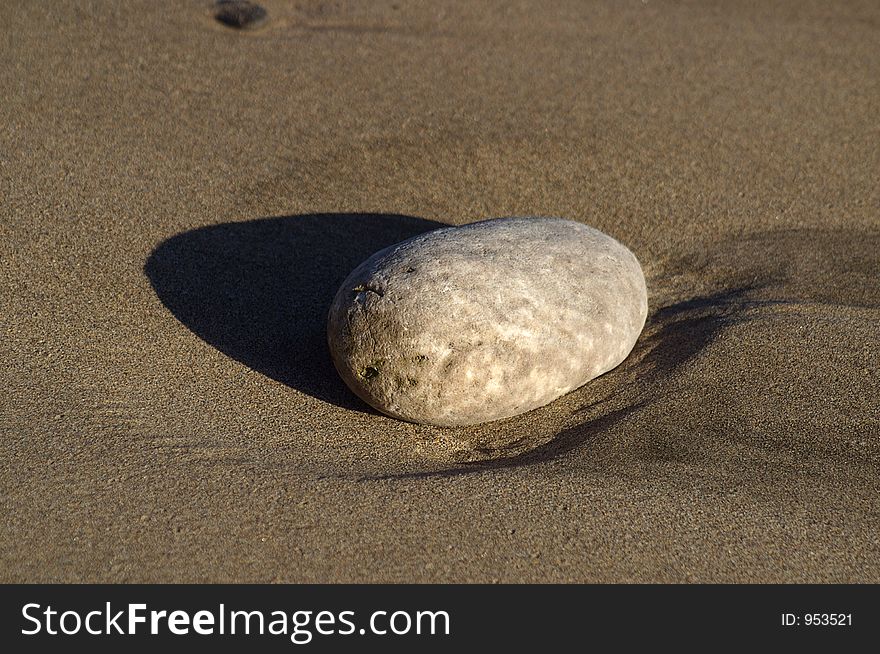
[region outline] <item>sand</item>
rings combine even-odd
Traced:
[[[6,6],[0,38],[0,302],[3,328],[0,421],[0,580],[10,582],[380,582],[880,582],[880,122],[880,7],[874,2],[649,2],[565,3],[263,2],[270,15],[265,27],[243,33],[214,22],[208,1],[152,2],[20,2]],[[590,224],[628,245],[645,267],[650,301],[648,324],[632,355],[620,367],[541,410],[477,428],[424,428],[380,416],[356,399],[335,375],[324,341],[325,314],[337,286],[354,266],[375,250],[433,227],[513,214],[564,216]]]

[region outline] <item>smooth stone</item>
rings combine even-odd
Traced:
[[[328,317],[328,342],[333,361],[343,380],[358,396],[382,413],[407,421],[442,426],[472,425],[512,416],[543,406],[620,364],[632,350],[647,316],[647,290],[639,261],[626,247],[602,232],[577,222],[556,218],[513,217],[490,220],[424,233],[375,253],[350,274],[336,294]]]
[[[216,20],[230,27],[238,29],[254,29],[263,25],[267,18],[267,11],[261,6],[248,0],[218,0],[216,4],[217,8],[215,15]]]

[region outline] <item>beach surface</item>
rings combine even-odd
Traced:
[[[880,582],[880,5],[875,2],[648,2],[471,3],[262,1],[269,18],[258,30],[235,30],[214,21],[211,2],[59,2],[15,2],[4,8],[0,39],[0,321],[0,581],[30,582]],[[540,410],[478,427],[445,429],[408,424],[377,414],[350,393],[332,367],[325,340],[326,313],[337,287],[355,266],[378,249],[433,228],[507,215],[563,216],[597,227],[629,247],[642,263],[650,292],[648,323],[631,356],[616,369]]]

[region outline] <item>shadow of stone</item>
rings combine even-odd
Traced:
[[[305,393],[347,409],[374,412],[348,390],[334,370],[326,344],[326,315],[336,291],[349,272],[373,253],[392,244],[446,225],[410,216],[387,214],[307,214],[221,224],[177,234],[160,244],[149,257],[143,269],[160,300],[177,319],[205,341],[236,360],[269,377]]]

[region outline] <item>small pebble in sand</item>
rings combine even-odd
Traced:
[[[241,29],[252,29],[261,26],[267,19],[267,11],[261,6],[248,0],[217,0],[215,18],[220,22],[230,27]]]
[[[415,237],[374,254],[351,273],[337,293],[328,316],[328,341],[333,360],[341,377],[358,396],[383,413],[412,422],[444,426],[475,424],[517,415],[546,404],[620,364],[631,351],[643,327],[647,312],[647,293],[642,270],[634,255],[616,240],[581,223],[555,218],[516,217],[483,221],[459,227],[444,228]]]

